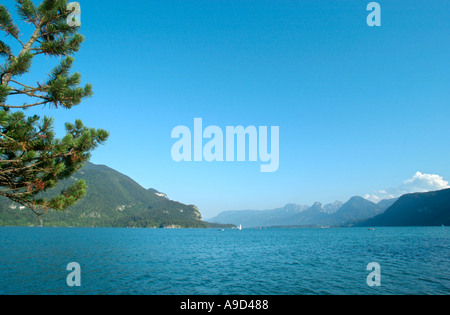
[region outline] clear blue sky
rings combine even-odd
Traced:
[[[93,83],[95,96],[73,110],[36,110],[41,114],[53,115],[61,136],[64,122],[80,117],[87,126],[108,129],[111,134],[108,144],[94,152],[92,162],[107,165],[129,176],[146,188],[152,187],[168,194],[171,199],[197,205],[207,218],[223,210],[276,208],[288,203],[311,204],[316,201],[332,202],[398,185],[416,173],[438,174],[446,180],[450,179],[450,6],[448,0],[418,1],[378,1],[382,10],[382,27],[371,28],[366,23],[368,0],[245,1],[203,0],[139,0],[127,1],[79,0],[82,11],[82,34],[87,38],[76,58],[74,69],[82,73],[84,83]],[[174,162],[171,157],[171,130],[178,125],[193,127],[194,117],[202,117],[204,126],[280,126],[280,167],[277,173],[259,173],[260,163],[198,163]],[[39,69],[49,70],[48,61],[43,57],[34,64]]]

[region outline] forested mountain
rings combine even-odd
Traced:
[[[80,202],[63,212],[50,211],[41,217],[44,226],[105,227],[209,227],[208,223],[202,221],[202,217],[197,207],[170,200],[166,195],[153,189],[146,189],[142,187],[132,179],[106,166],[89,163],[83,168],[77,172],[75,176],[60,183],[54,190],[61,191],[75,181],[81,179],[85,180],[88,186],[88,193]],[[30,210],[13,203],[9,199],[0,198],[0,226],[31,226],[40,224],[36,215]],[[52,195],[52,191],[46,194]]]
[[[445,190],[423,193],[408,194],[403,196],[382,214],[361,223],[357,226],[431,226],[450,225],[450,189],[445,189]]]

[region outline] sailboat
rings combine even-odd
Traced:
[[[241,224],[238,228],[239,231],[242,231],[242,226]]]

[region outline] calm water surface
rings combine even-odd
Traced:
[[[127,229],[13,228],[0,228],[0,294],[109,294],[220,295],[247,294],[251,295],[360,294],[450,294],[450,228],[378,228],[374,231],[363,228],[312,229],[220,230],[185,229],[179,230]],[[71,261],[81,264],[81,287],[68,287],[66,281],[68,275],[67,266]],[[366,280],[369,273],[366,268],[370,262],[378,262],[381,266],[381,287],[368,287]]]

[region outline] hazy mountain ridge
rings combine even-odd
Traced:
[[[223,212],[217,216],[207,221],[214,223],[227,222],[239,222],[237,223],[231,223],[237,225],[241,225],[244,227],[263,226],[267,226],[267,224],[275,222],[283,222],[284,218],[293,216],[306,210],[309,206],[297,205],[293,204],[289,204],[284,207],[270,210],[259,210],[227,211]]]
[[[236,211],[226,211],[221,213],[217,216],[209,220],[210,222],[221,223],[226,222],[238,225],[242,224],[243,227],[274,226],[310,225],[318,225],[331,223],[332,218],[339,218],[337,213],[345,205],[341,202],[337,201],[331,204],[322,205],[322,203],[317,202],[311,206],[289,204],[282,208],[271,210],[258,210]]]
[[[351,198],[345,203],[336,202],[325,206],[318,202],[305,209],[301,206],[303,210],[296,213],[285,212],[285,216],[279,215],[276,219],[266,214],[271,214],[271,211],[229,211],[223,212],[211,220],[211,222],[241,224],[245,227],[272,226],[402,226],[411,225],[415,226],[424,225],[450,225],[450,189],[442,191],[410,194],[397,198],[383,200],[376,204],[364,198],[357,196]],[[284,214],[279,210],[273,210],[280,214]],[[256,216],[260,219],[252,221]]]
[[[353,197],[339,208],[339,210],[328,217],[324,218],[319,224],[326,225],[342,225],[351,224],[354,222],[368,219],[386,210],[382,205],[376,204],[368,200],[358,196]]]
[[[338,201],[323,206],[319,201],[311,206],[289,204],[281,208],[269,210],[226,211],[209,220],[212,223],[204,222],[198,207],[170,200],[167,195],[153,188],[145,189],[129,177],[103,165],[89,163],[70,179],[62,182],[57,186],[57,192],[65,189],[75,181],[81,179],[85,180],[88,186],[88,193],[80,202],[63,212],[50,211],[42,217],[44,226],[103,227],[150,227],[154,228],[167,227],[203,228],[208,227],[231,227],[238,224],[244,227],[275,226],[363,226],[450,225],[450,189],[426,193],[408,194],[396,199],[382,200],[377,204],[358,196],[353,197],[345,203]],[[33,212],[4,198],[0,198],[0,226],[35,226],[41,223]],[[45,195],[51,196],[50,192]]]

